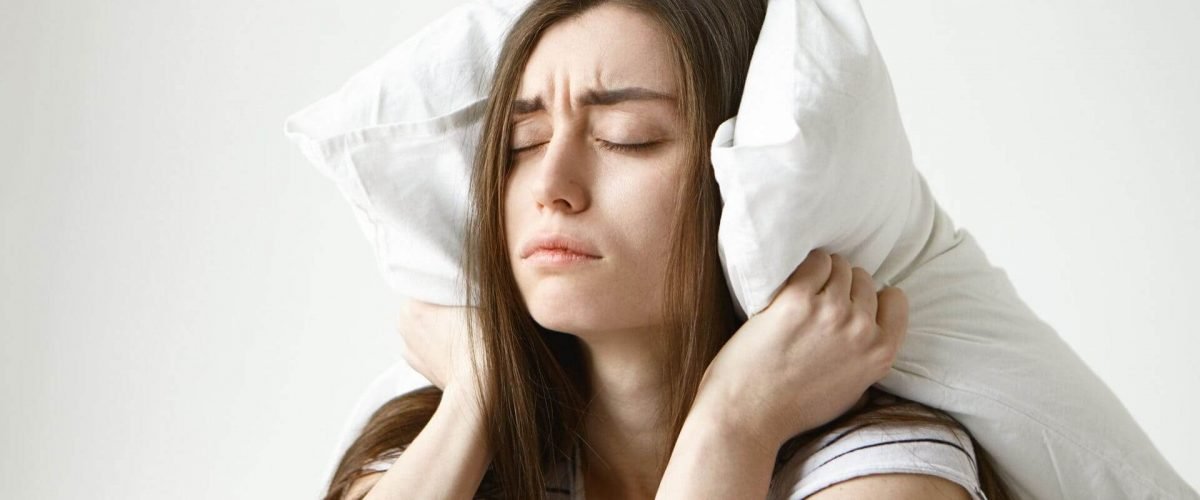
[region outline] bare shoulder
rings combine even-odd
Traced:
[[[967,500],[971,498],[965,488],[949,480],[931,475],[915,473],[885,473],[857,477],[831,485],[807,497],[808,500],[853,500],[865,498],[885,498],[893,500]]]

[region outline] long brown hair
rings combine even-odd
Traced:
[[[666,272],[661,341],[672,355],[662,365],[668,400],[663,410],[673,429],[660,448],[659,471],[664,471],[708,363],[742,323],[736,315],[717,253],[717,233],[722,203],[709,158],[708,144],[720,123],[736,114],[750,60],[766,12],[766,0],[535,0],[515,22],[503,44],[492,81],[470,184],[470,213],[466,229],[464,265],[468,303],[476,312],[470,323],[490,372],[479,384],[488,384],[494,397],[485,411],[490,449],[498,450],[480,487],[480,496],[528,499],[543,499],[549,470],[570,459],[572,449],[583,442],[582,425],[590,389],[578,337],[542,328],[530,315],[513,276],[504,232],[503,199],[511,160],[509,148],[511,109],[524,67],[541,34],[552,25],[608,1],[631,8],[656,20],[666,34],[679,90],[678,112],[684,125],[685,167]],[[419,433],[440,401],[440,390],[425,388],[395,398],[377,411],[344,456],[330,484],[326,499],[342,499],[353,481],[364,474],[362,466],[390,450],[406,446]],[[822,431],[856,418],[958,425],[951,420],[881,411],[870,403],[790,440],[780,449],[779,464]],[[992,498],[1006,498],[981,449],[976,445],[985,492]]]

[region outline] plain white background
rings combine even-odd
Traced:
[[[4,1],[0,27],[0,440],[0,497],[50,499],[315,498],[325,484],[324,470],[344,419],[362,388],[398,355],[393,325],[398,299],[384,284],[350,210],[333,185],[308,164],[281,132],[286,116],[338,88],[352,74],[457,2],[334,1]],[[1200,184],[1200,67],[1194,61],[1200,5],[1192,0],[1133,2],[1091,0],[968,2],[863,0],[890,69],[918,164],[951,217],[974,233],[993,262],[1007,270],[1024,299],[1065,338],[1125,403],[1166,457],[1194,487],[1200,487],[1199,371],[1194,282],[1200,277],[1200,209],[1194,192]]]

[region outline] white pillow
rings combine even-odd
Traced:
[[[1115,396],[1059,337],[1020,300],[1003,270],[992,266],[969,233],[954,228],[914,166],[887,72],[858,2],[845,0],[770,0],[737,117],[720,125],[712,145],[713,165],[725,204],[719,238],[722,262],[738,307],[753,314],[761,310],[812,248],[838,253],[871,272],[878,284],[901,286],[910,301],[910,331],[892,372],[877,385],[889,392],[945,410],[962,422],[996,461],[1000,473],[1019,498],[1198,498],[1155,448]],[[357,211],[390,285],[410,297],[443,304],[463,304],[458,265],[468,172],[497,47],[511,21],[527,1],[469,3],[448,14],[351,79],[341,90],[290,117],[286,130],[320,169],[333,178]],[[355,435],[383,396],[369,390],[350,419],[343,437]]]
[[[285,134],[323,174],[331,178],[351,205],[361,228],[374,247],[379,268],[390,287],[407,296],[447,306],[464,302],[460,264],[462,256],[470,168],[481,125],[485,102],[500,44],[512,21],[529,2],[525,0],[499,0],[465,3],[441,17],[350,78],[338,91],[292,114],[285,123]]]
[[[858,2],[841,0],[771,0],[749,71],[738,116],[720,125],[712,145],[712,161],[725,205],[718,236],[726,276],[739,305],[753,315],[763,309],[809,251],[816,248],[843,255],[872,274],[879,285],[893,284],[904,290],[910,301],[910,330],[892,371],[876,385],[894,394],[945,410],[961,422],[996,460],[998,471],[1020,498],[1196,498],[1196,493],[1176,474],[1112,392],[1062,340],[1018,296],[1004,271],[991,265],[968,231],[955,229],[914,166],[889,76]]]

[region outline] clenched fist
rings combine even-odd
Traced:
[[[767,308],[749,319],[728,341],[707,368],[688,419],[696,415],[741,432],[767,445],[779,445],[793,436],[823,424],[850,410],[872,384],[885,377],[907,332],[908,300],[899,288],[889,287],[877,293],[871,275],[861,268],[852,268],[843,257],[813,250],[796,269]]]

